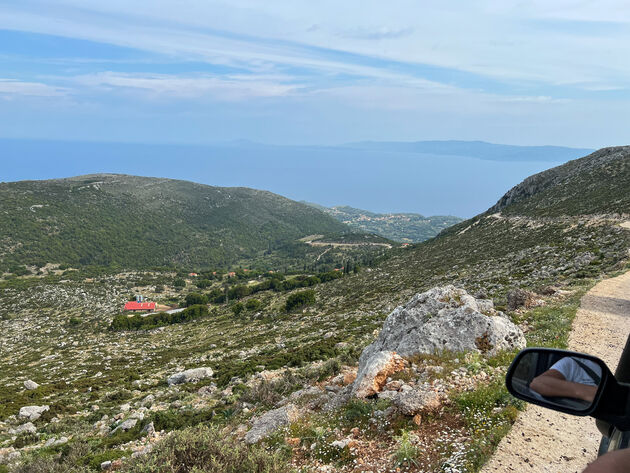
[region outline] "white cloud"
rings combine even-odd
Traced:
[[[51,97],[57,97],[66,95],[67,89],[36,82],[28,82],[9,79],[0,79],[0,95],[4,98],[11,98],[17,96]]]
[[[569,84],[577,77],[586,79],[590,88],[623,88],[630,80],[630,64],[627,60],[630,29],[605,28],[595,37],[577,27],[558,29],[542,20],[630,22],[630,12],[621,1],[588,2],[575,0],[537,1],[525,4],[520,0],[457,2],[397,0],[396,7],[376,0],[323,1],[317,2],[274,0],[232,0],[228,3],[215,0],[184,0],[174,3],[168,0],[137,1],[113,0],[59,0],[54,7],[42,0],[24,0],[15,6],[0,6],[0,27],[72,36],[216,63],[268,69],[275,65],[319,68],[324,72],[353,66],[344,57],[330,53],[321,48],[413,64],[426,64],[470,72],[502,81],[530,81],[546,85]]]
[[[287,77],[275,76],[241,76],[235,75],[218,78],[206,76],[187,77],[174,75],[156,74],[125,74],[109,72],[74,77],[74,82],[86,87],[113,90],[139,91],[154,97],[162,97],[184,99],[206,97],[221,101],[240,101],[254,98],[287,96],[299,89],[299,85],[281,82]]]

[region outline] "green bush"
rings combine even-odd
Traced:
[[[250,311],[255,311],[259,309],[262,305],[262,304],[259,300],[255,299],[249,299],[245,305],[246,309]]]
[[[238,315],[243,312],[243,311],[245,307],[241,302],[234,304],[231,308],[231,310],[234,315]]]
[[[90,453],[90,446],[85,442],[71,442],[61,447],[61,455],[38,455],[28,456],[22,461],[11,469],[11,473],[93,473],[94,470],[90,469],[85,463],[85,459]],[[0,473],[4,473],[2,469],[0,467]]]
[[[210,286],[213,283],[208,279],[201,279],[195,283],[196,286],[201,289],[204,289]]]
[[[208,296],[198,293],[191,293],[186,296],[184,306],[189,307],[193,305],[204,305],[208,304]]]
[[[255,446],[248,446],[224,434],[217,428],[204,426],[176,432],[158,444],[152,453],[143,458],[134,459],[124,467],[123,471],[129,473],[184,473],[193,471],[201,473],[290,473],[296,471],[289,466],[286,455],[276,452],[268,452],[263,447]]]
[[[305,290],[307,291],[302,291],[292,294],[287,298],[286,305],[286,310],[289,311],[294,310],[292,309],[303,307],[307,305],[311,305],[315,303],[315,291],[311,290]]]
[[[38,436],[35,434],[26,432],[17,436],[13,444],[14,448],[20,449],[28,445],[30,445],[38,441]]]

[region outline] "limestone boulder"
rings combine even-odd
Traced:
[[[398,392],[396,394],[392,399],[392,403],[401,413],[409,416],[413,416],[426,409],[434,409],[441,406],[439,394],[427,386],[409,390]]]
[[[31,421],[34,421],[40,418],[43,413],[49,410],[49,406],[46,405],[42,406],[26,406],[22,407],[19,411],[19,417],[25,418]]]
[[[186,383],[195,382],[208,378],[213,376],[213,370],[208,367],[200,367],[176,373],[172,375],[167,378],[167,382],[169,386]]]
[[[363,351],[360,357],[357,378],[353,386],[353,395],[360,397],[365,397],[379,392],[390,374],[403,368],[401,357],[408,357],[419,354],[430,354],[443,351],[462,352],[476,351],[493,355],[502,350],[526,347],[526,341],[522,331],[502,312],[495,310],[492,301],[476,299],[462,289],[450,286],[437,287],[423,293],[416,294],[406,305],[397,307],[387,318],[377,339]],[[396,362],[393,356],[394,352],[398,357]]]
[[[289,404],[282,407],[267,412],[254,422],[252,427],[245,436],[245,442],[248,444],[254,444],[274,433],[279,429],[297,420],[301,416],[301,412],[294,404]]]
[[[24,385],[25,389],[30,390],[36,390],[39,386],[40,385],[30,379],[25,381],[24,380]]]

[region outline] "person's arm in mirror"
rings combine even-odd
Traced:
[[[630,473],[630,449],[623,449],[604,454],[588,466],[583,473]]]
[[[532,380],[529,388],[544,396],[551,397],[568,397],[583,400],[587,402],[593,402],[598,387],[569,381],[567,381],[564,375],[559,371],[553,368],[544,372]]]

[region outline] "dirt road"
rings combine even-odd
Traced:
[[[518,418],[509,434],[501,441],[495,454],[482,470],[482,473],[509,472],[526,472],[537,473],[542,472],[565,473],[581,472],[589,462],[595,459],[601,436],[592,418],[570,416],[536,406],[530,405]],[[613,372],[630,331],[630,271],[618,277],[602,281],[592,288],[582,299],[569,339],[569,349],[592,354],[604,360]]]

